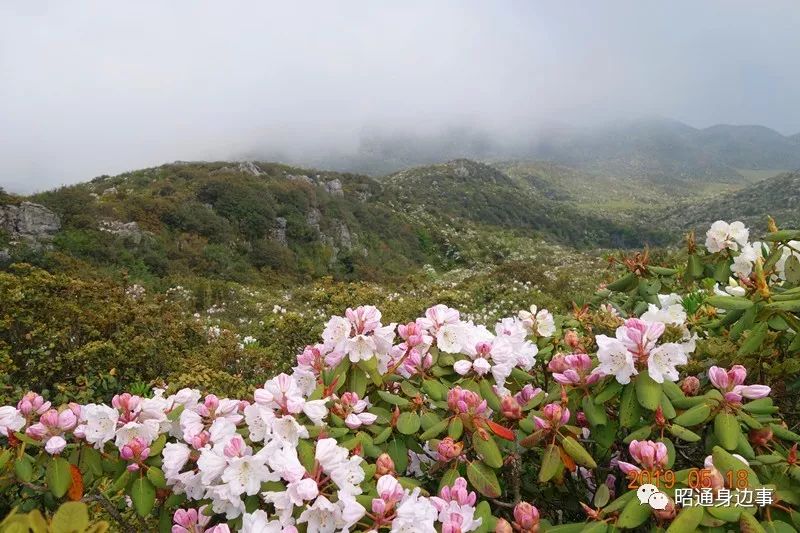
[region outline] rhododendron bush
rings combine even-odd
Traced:
[[[110,527],[125,531],[222,532],[369,531],[466,533],[472,531],[607,531],[651,526],[674,531],[792,531],[800,526],[800,468],[797,450],[800,435],[790,430],[773,401],[771,386],[780,381],[752,358],[789,370],[800,345],[800,232],[771,230],[762,242],[751,242],[742,224],[718,222],[708,232],[705,252],[690,237],[688,261],[674,269],[652,265],[647,252],[619,259],[628,273],[599,291],[595,302],[563,317],[533,306],[491,325],[468,322],[457,310],[440,304],[405,324],[383,323],[381,312],[371,305],[351,308],[327,321],[319,343],[305,348],[291,373],[279,374],[244,398],[222,398],[193,389],[157,390],[147,398],[122,391],[108,404],[56,404],[32,391],[0,411],[0,489],[11,512],[2,526],[10,531],[47,530],[75,515],[76,531]],[[664,506],[641,503],[637,487],[652,483],[664,496]],[[722,358],[698,357],[699,350],[720,338],[730,347]],[[49,526],[40,511],[54,515]]]

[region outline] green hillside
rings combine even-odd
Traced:
[[[653,215],[653,223],[662,227],[680,230],[694,229],[704,232],[710,224],[717,220],[741,220],[753,229],[764,230],[767,215],[772,216],[781,227],[797,227],[800,223],[800,172],[795,171],[781,174],[759,182],[737,191],[718,195],[704,200],[684,202],[680,205],[661,210]]]

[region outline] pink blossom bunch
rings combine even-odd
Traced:
[[[728,371],[717,366],[713,366],[709,369],[708,374],[711,383],[724,394],[726,401],[734,403],[741,403],[743,398],[752,399],[757,399],[767,397],[771,391],[770,387],[763,385],[743,385],[747,375],[747,369],[741,365],[735,365]]]
[[[80,406],[73,403],[60,412],[54,409],[49,409],[42,414],[38,422],[28,427],[26,431],[26,435],[36,440],[45,442],[45,450],[52,455],[59,454],[63,451],[67,444],[64,435],[76,427],[80,414]]]
[[[42,415],[51,408],[51,402],[47,401],[40,395],[34,392],[28,391],[17,404],[17,408],[22,415],[27,419],[36,415]]]
[[[657,471],[667,468],[668,452],[666,445],[662,442],[633,440],[629,445],[628,449],[631,456],[643,469],[650,471]],[[622,461],[618,461],[619,468],[626,474],[642,470],[635,465]]]
[[[370,425],[374,423],[378,416],[365,411],[369,406],[369,401],[359,398],[358,394],[354,392],[345,392],[342,396],[340,400],[339,410],[338,414],[344,418],[345,424],[349,429],[356,429],[364,425]]]
[[[538,429],[545,429],[553,431],[568,423],[571,415],[568,408],[558,403],[550,403],[543,408],[542,413],[542,417],[535,416],[534,419],[535,424]]]
[[[457,386],[448,392],[447,402],[451,411],[457,414],[468,414],[474,416],[483,415],[488,409],[486,400],[484,400],[475,392]]]
[[[140,466],[150,455],[150,449],[147,443],[143,439],[136,437],[120,448],[120,457],[125,460],[131,463],[126,467],[130,471],[135,471],[139,470]]]
[[[590,385],[596,382],[600,379],[600,375],[596,373],[592,374],[592,368],[593,364],[591,358],[585,354],[570,354],[568,355],[558,355],[553,358],[548,365],[548,370],[553,373],[554,380],[563,385],[582,386]]]
[[[431,501],[439,514],[438,519],[442,524],[442,533],[460,533],[474,530],[481,526],[482,520],[474,517],[477,496],[475,492],[468,492],[467,483],[464,478],[458,477],[451,486],[443,486],[438,497],[432,497]]]
[[[514,395],[514,397],[520,405],[524,406],[537,395],[543,392],[541,388],[535,387],[530,384],[526,384],[521,390]]]

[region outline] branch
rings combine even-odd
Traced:
[[[85,503],[93,503],[91,502],[99,503],[102,508],[120,525],[120,530],[126,533],[137,533],[137,529],[129,524],[113,504],[113,503],[101,494],[94,494],[85,496],[80,500]]]

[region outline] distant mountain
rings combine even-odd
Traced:
[[[558,130],[544,133],[539,141],[533,143],[529,149],[537,158],[549,160],[603,174],[622,177],[636,177],[660,181],[692,180],[699,181],[746,181],[748,170],[776,171],[800,167],[800,147],[796,141],[768,128],[757,126],[738,126],[720,125],[702,129],[697,129],[676,121],[658,119],[654,120],[642,120],[583,130]]]
[[[621,247],[638,246],[646,242],[655,243],[664,242],[666,235],[631,223],[624,224],[588,211],[584,211],[564,198],[548,198],[535,182],[513,178],[491,166],[466,159],[459,159],[443,164],[413,168],[382,178],[387,195],[399,202],[403,209],[421,208],[449,219],[462,219],[481,224],[525,230],[534,230],[554,240],[580,246]]]
[[[551,127],[527,134],[518,134],[510,141],[474,127],[452,127],[436,133],[422,134],[373,132],[363,135],[359,148],[353,153],[318,157],[312,163],[328,168],[381,175],[411,167],[460,158],[479,160],[546,160],[595,174],[655,182],[718,182],[745,183],[755,176],[760,178],[758,171],[776,173],[800,167],[800,135],[788,137],[763,126],[741,126],[721,125],[698,129],[677,121],[664,118],[620,122],[587,128]]]
[[[780,174],[734,192],[723,194],[697,202],[688,202],[674,206],[662,211],[653,217],[653,224],[663,227],[684,230],[693,229],[704,232],[710,224],[717,220],[741,220],[751,227],[754,235],[762,233],[766,230],[767,215],[772,216],[780,227],[789,228],[800,227],[800,171]]]
[[[305,169],[272,163],[181,162],[102,178],[26,197],[2,197],[0,203],[31,201],[56,215],[61,225],[52,237],[49,233],[44,252],[23,253],[11,243],[17,238],[0,227],[0,263],[15,258],[52,266],[113,273],[127,272],[133,279],[174,281],[193,277],[248,282],[263,278],[295,280],[330,275],[347,279],[381,279],[404,276],[428,263],[446,268],[495,255],[489,240],[480,237],[526,239],[530,243],[550,242],[583,247],[631,247],[666,242],[666,234],[630,221],[620,221],[578,207],[570,198],[549,197],[535,181],[512,177],[494,167],[461,158],[447,163],[413,168],[377,180],[363,175]]]

